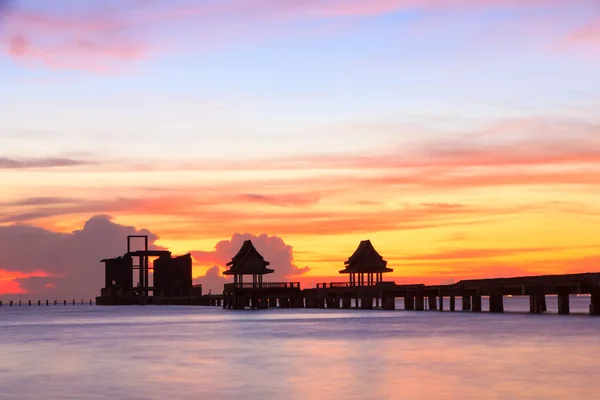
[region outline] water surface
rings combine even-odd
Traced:
[[[236,311],[205,307],[107,307],[91,306],[5,307],[0,308],[0,398],[7,400],[44,399],[197,399],[209,397],[221,399],[547,399],[600,398],[600,318],[583,315],[475,314],[471,313],[292,309]],[[506,309],[526,310],[526,301],[507,301]],[[572,307],[576,311],[585,311],[590,300],[576,299]]]

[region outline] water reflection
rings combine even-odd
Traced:
[[[0,385],[3,399],[196,399],[207,396],[219,399],[430,399],[567,399],[586,396],[595,398],[600,395],[600,362],[594,354],[600,347],[600,318],[576,316],[506,315],[427,312],[328,310],[278,310],[235,312],[213,308],[189,307],[33,307],[0,310]],[[526,299],[516,300],[508,299],[506,308],[528,306]],[[589,302],[582,301],[571,309],[585,308]]]

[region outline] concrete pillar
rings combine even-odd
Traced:
[[[498,292],[500,293],[494,293],[490,295],[489,302],[489,311],[493,313],[500,313],[504,312],[503,303],[503,297],[502,293]]]
[[[444,309],[444,298],[442,293],[441,290],[440,290],[438,298],[439,298],[439,311],[443,311]]]
[[[373,307],[373,298],[368,296],[365,296],[361,298],[361,308],[364,309],[372,309]]]
[[[482,304],[481,295],[477,294],[474,294],[472,297],[472,311],[475,312],[481,312],[482,310]]]
[[[382,305],[385,310],[394,310],[395,308],[395,298],[393,297],[386,297],[382,298]]]
[[[547,311],[546,300],[545,294],[541,293],[536,293],[538,294],[534,294],[530,295],[530,312],[533,313],[542,313]]]
[[[558,314],[566,315],[570,313],[570,309],[569,294],[568,292],[564,293],[559,293],[558,296]]]
[[[342,308],[346,309],[350,309],[351,307],[351,303],[352,299],[348,297],[349,298],[344,297],[346,298],[342,298]]]
[[[359,308],[359,300],[358,295],[355,299],[355,308]]]
[[[451,296],[450,297],[450,311],[455,311],[455,296],[453,295]]]
[[[463,295],[462,298],[462,310],[465,311],[470,311],[471,309],[471,296],[467,295]]]
[[[380,297],[378,295],[375,300],[376,301],[375,306],[377,308],[379,308]]]
[[[589,311],[590,315],[600,315],[600,287],[595,287],[592,289],[591,298],[590,296],[591,301]]]
[[[423,311],[424,309],[424,296],[422,295],[419,295],[415,296],[415,310],[418,311]]]
[[[404,309],[407,310],[414,310],[415,308],[415,299],[413,296],[407,295],[404,298]]]
[[[436,295],[431,295],[431,293],[428,297],[428,306],[429,310],[436,310],[437,308],[437,302]]]

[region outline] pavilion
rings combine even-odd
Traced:
[[[266,267],[271,264],[263,259],[264,258],[255,248],[251,240],[246,240],[238,252],[226,265],[231,268],[223,273],[225,275],[233,275],[234,279],[233,286],[235,288],[245,288],[243,287],[259,288],[263,288],[263,275],[271,273],[275,271]],[[252,275],[252,286],[248,285],[244,286],[243,279],[243,275]]]
[[[387,261],[383,259],[381,255],[374,248],[370,240],[365,240],[360,242],[359,246],[351,256],[345,262],[345,269],[338,272],[341,274],[349,274],[349,287],[355,287],[374,286],[383,281],[383,273],[391,272],[394,270],[387,267]]]

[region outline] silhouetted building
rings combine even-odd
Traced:
[[[185,296],[190,295],[192,288],[192,256],[188,254],[178,257],[172,258],[170,253],[167,255],[163,255],[154,261],[153,292],[153,296]]]
[[[105,283],[104,292],[108,295],[112,293],[127,292],[131,292],[133,287],[133,261],[131,256],[125,255],[125,256],[109,259],[104,259],[100,261],[105,263]]]
[[[233,285],[240,288],[247,287],[253,287],[258,288],[262,287],[263,280],[262,275],[272,273],[275,271],[266,267],[271,263],[264,260],[263,256],[258,252],[250,240],[246,240],[238,252],[227,265],[231,268],[223,273],[226,275],[233,275],[234,279]],[[243,275],[252,275],[252,284],[249,283],[244,286],[243,279]]]
[[[391,272],[394,270],[387,267],[387,261],[383,259],[381,255],[377,252],[369,240],[363,240],[359,245],[355,252],[345,262],[345,269],[338,272],[341,274],[349,274],[349,278],[350,286],[372,286],[382,281],[383,273]]]
[[[250,240],[246,240],[238,252],[227,265],[229,269],[223,275],[233,275],[235,282],[225,284],[223,293],[224,299],[223,308],[243,309],[247,307],[256,308],[281,307],[285,308],[294,307],[302,307],[302,293],[298,282],[263,282],[263,275],[273,273],[273,269],[266,268],[270,263],[264,260],[263,256],[257,251]],[[252,275],[252,282],[244,283],[243,279],[244,275]]]
[[[148,250],[148,237],[144,235],[132,235],[127,238],[127,252],[124,256],[115,258],[102,260],[105,264],[105,286],[101,291],[101,296],[97,298],[97,304],[199,304],[202,296],[202,285],[193,285],[192,278],[192,258],[190,254],[173,258],[170,251],[162,250]],[[143,239],[143,250],[132,251],[132,239]],[[153,269],[153,284],[150,284],[150,273]],[[156,257],[152,267],[148,259]],[[137,283],[134,287],[134,274],[137,275]]]

